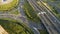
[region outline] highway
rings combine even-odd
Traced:
[[[16,15],[14,14],[10,14],[10,12],[8,11],[5,13],[1,12],[3,13],[0,13],[0,19],[8,18],[16,20],[19,22],[24,23],[30,28],[31,28],[34,33],[35,34],[40,34],[40,32],[36,29],[38,28],[36,28],[28,22],[28,21],[24,12],[24,11],[21,6],[23,6],[24,0],[20,0],[22,1],[19,1],[19,6],[15,9],[11,10],[14,11],[18,10],[20,14]]]
[[[18,7],[15,8],[11,10],[11,11],[15,11],[18,10],[20,14],[16,15],[15,14],[11,14],[10,11],[9,11],[4,12],[6,13],[1,12],[0,15],[0,19],[9,18],[15,20],[17,20],[19,22],[24,23],[30,28],[31,28],[34,33],[35,34],[40,34],[40,32],[36,29],[38,28],[36,28],[28,22],[25,14],[23,9],[22,8],[24,1],[25,0],[20,0],[19,3]]]
[[[8,18],[16,20],[19,22],[26,24],[29,28],[31,28],[34,33],[35,34],[40,34],[40,32],[36,29],[38,28],[36,28],[30,24],[27,20],[27,18],[21,15],[17,15],[11,14],[0,14],[0,19]]]
[[[27,0],[37,13],[37,15],[41,20],[43,24],[44,24],[46,28],[49,33],[50,34],[60,34],[60,22],[56,17],[51,11],[52,10],[50,10],[43,4],[42,0],[39,0],[39,1],[42,5],[43,6],[37,5],[39,4],[35,1],[37,0]],[[17,15],[5,13],[4,14],[0,14],[0,18],[9,18],[19,21],[23,23],[25,23],[33,30],[34,34],[40,34],[40,33],[37,28],[37,25],[33,25],[37,23],[32,24],[31,22],[31,25],[29,21],[28,21],[26,16],[25,16],[23,8],[22,8],[24,0],[21,0],[17,9],[20,11],[18,12],[22,14]],[[14,9],[13,11],[15,11]]]
[[[59,24],[60,26],[60,21],[56,18],[54,14],[52,14],[50,10],[44,5],[43,4],[41,0],[39,0],[40,2],[43,6],[39,6],[36,1],[37,0],[27,0],[30,4],[30,5],[34,7],[36,12],[37,12],[38,17],[39,17],[45,26],[47,30],[49,33],[50,34],[60,34],[60,27]],[[46,12],[47,13],[40,14],[38,14],[42,12]]]
[[[37,30],[38,29],[34,27],[34,25],[35,24],[37,23],[32,24],[34,22],[28,21],[23,9],[24,1],[25,0],[20,0],[20,2],[18,8],[19,11],[21,15],[17,15],[19,16],[17,17],[18,21],[21,19],[23,23],[26,23],[28,27],[29,26],[31,28],[34,33],[35,34],[39,34],[41,33]],[[38,25],[35,25],[35,27],[36,26]],[[31,23],[30,24],[30,22],[31,22]]]
[[[59,24],[60,26],[60,21],[53,15],[55,14],[51,14],[53,13],[45,6],[44,7],[47,11],[48,14],[50,18],[50,22],[51,20],[53,25],[54,23],[55,27],[57,27],[60,32],[60,28]],[[39,1],[42,2],[41,0]]]

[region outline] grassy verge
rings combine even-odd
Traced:
[[[23,7],[25,11],[25,13],[29,19],[35,21],[39,22],[40,20],[37,16],[37,14],[36,13],[28,2],[29,1],[25,0],[25,3]]]
[[[58,0],[56,0],[42,0],[45,2],[54,2]]]
[[[39,30],[40,32],[40,34],[47,34],[49,33],[45,31],[47,30]]]
[[[16,22],[16,20],[9,18],[0,18],[1,20],[4,19],[2,20],[7,20],[11,21]]]
[[[52,13],[58,18],[60,18],[60,14],[58,12],[55,8],[55,7],[52,6],[47,3],[45,3],[43,2],[51,12]],[[41,5],[41,4],[40,3],[40,5]]]
[[[0,9],[1,11],[4,10],[9,10],[17,6],[18,4],[18,0],[13,0],[12,2],[8,4],[0,5]]]
[[[59,19],[60,17],[60,13],[58,13],[58,12],[53,6],[53,12]]]
[[[58,11],[54,8],[56,7],[54,7],[50,5],[51,6],[49,6],[52,11],[53,14],[58,18],[60,18],[60,13],[58,13]]]
[[[25,25],[18,22],[11,21],[7,20],[4,20],[0,19],[0,26],[1,24],[3,28],[10,34],[34,34],[31,30],[31,29],[26,26]]]
[[[18,10],[14,10],[8,13],[13,14],[17,15],[20,14]]]

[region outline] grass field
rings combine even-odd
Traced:
[[[8,12],[11,14],[19,15],[21,13],[19,11],[15,9],[15,10]]]
[[[39,30],[40,34],[50,34],[45,30]]]
[[[0,10],[9,10],[17,6],[18,5],[18,1],[20,0],[13,0],[12,2],[7,4],[1,5],[0,6]]]
[[[25,0],[25,3],[23,7],[26,15],[27,15],[28,18],[34,21],[39,22],[40,20],[37,16],[36,12],[34,10],[30,4]]]
[[[56,17],[60,19],[60,14],[55,7],[54,7],[50,5],[47,6],[53,11],[51,11]]]
[[[30,28],[29,28],[25,25],[19,22],[10,21],[8,20],[4,20],[0,19],[0,25],[10,34],[34,34],[31,30]]]

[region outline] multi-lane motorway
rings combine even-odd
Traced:
[[[51,12],[51,10],[47,8],[46,6],[44,5],[42,0],[39,0],[40,4],[42,4],[42,5],[38,5],[38,4],[36,0],[27,0],[31,6],[34,8],[34,10],[36,11],[37,15],[41,20],[42,22],[46,28],[49,34],[60,34],[60,21],[57,19],[57,17]],[[18,15],[14,15],[14,14],[7,14],[5,13],[5,14],[0,14],[0,18],[9,18],[19,21],[21,20],[21,22],[26,22],[26,23],[33,30],[34,34],[40,34],[40,32],[37,30],[37,27],[35,27],[35,26],[38,26],[36,25],[34,26],[34,24],[37,24],[35,23],[33,24],[32,23],[30,24],[30,22],[28,22],[28,20],[26,18],[25,14],[24,13],[22,6],[23,6],[23,2],[24,2],[24,0],[21,0],[18,7],[19,12],[21,12],[21,14]],[[22,20],[21,20],[22,19]]]
[[[16,15],[14,14],[10,14],[8,10],[8,13],[0,13],[0,17],[1,19],[4,18],[8,18],[16,20],[22,22],[20,23],[24,23],[30,27],[34,33],[35,34],[40,34],[40,32],[36,29],[38,28],[36,28],[28,22],[26,16],[25,18],[24,10],[22,8],[24,1],[25,0],[20,0],[19,3],[19,5],[17,9],[18,10],[20,14]],[[11,10],[14,11],[15,11],[15,9]]]
[[[28,18],[22,18],[24,23],[25,21],[30,28],[31,28],[34,33],[35,34],[39,34],[41,33],[37,30],[36,26],[38,26],[39,25],[34,25],[37,23],[33,23],[30,21],[26,19]],[[20,0],[20,1],[19,5],[20,3],[19,7],[18,7],[20,12],[22,16],[26,17],[25,12],[24,14],[23,6],[25,2],[23,1],[25,0]],[[18,19],[19,19],[19,18],[18,17]],[[21,18],[20,17],[20,19],[21,19]]]
[[[37,0],[27,0],[30,4],[30,5],[34,7],[35,11],[36,11],[38,16],[41,20],[43,24],[44,24],[46,28],[49,33],[50,34],[60,34],[60,21],[56,18],[54,14],[52,14],[50,10],[43,4],[42,0],[39,0],[39,1],[42,5],[43,6],[38,5],[36,1]],[[46,12],[47,13],[42,13],[42,12]]]

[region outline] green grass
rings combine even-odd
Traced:
[[[11,14],[15,14],[16,15],[20,14],[18,10],[13,11],[9,12]]]
[[[30,28],[29,28],[25,25],[23,23],[17,22],[6,20],[4,20],[0,19],[0,25],[10,34],[34,34],[31,30]]]
[[[60,19],[60,13],[54,8],[56,7],[48,6],[51,8],[52,12],[56,17]]]
[[[50,2],[54,2],[58,0],[43,0],[44,2],[48,2],[49,1]]]
[[[28,18],[34,21],[35,21],[39,22],[40,20],[37,16],[36,12],[34,10],[31,5],[26,1],[28,0],[25,0],[25,3],[23,7],[26,15],[27,15]]]
[[[0,5],[0,9],[1,11],[4,10],[9,10],[17,6],[18,4],[18,0],[13,0],[12,2],[8,4]]]
[[[47,34],[49,33],[45,30],[39,30],[40,34]]]
[[[55,7],[52,6],[47,3],[49,5],[46,5],[50,8],[48,8],[51,12],[52,13],[58,18],[60,18],[60,14]]]
[[[53,12],[56,16],[57,17],[60,19],[60,13],[58,13],[58,12],[53,6],[54,11],[53,9]]]
[[[16,22],[16,20],[9,18],[0,18],[0,19],[7,20],[11,21]]]

